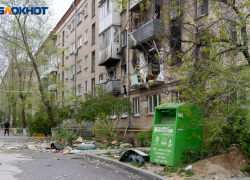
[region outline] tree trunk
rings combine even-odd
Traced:
[[[12,123],[12,127],[15,128],[17,127],[16,116],[16,108],[17,102],[13,100],[13,97],[12,100],[13,101],[12,105],[13,119]]]

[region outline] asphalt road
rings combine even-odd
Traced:
[[[27,149],[14,149],[9,150],[0,150],[0,180],[64,180],[132,180],[130,179],[138,180],[142,180],[142,178],[113,166],[107,164],[99,163],[91,159],[84,158],[84,156],[75,154],[69,154],[63,155],[59,153],[43,152]],[[0,130],[0,141],[1,145],[8,143],[18,143],[30,141],[27,138],[10,135],[11,136],[3,136]]]

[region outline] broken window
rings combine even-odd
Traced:
[[[116,70],[112,70],[114,71],[110,71],[108,74],[110,80],[111,79],[112,81],[112,79],[116,79]]]

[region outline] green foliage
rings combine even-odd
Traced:
[[[61,140],[65,140],[62,142],[67,142],[67,144],[71,146],[72,145],[72,141],[77,139],[77,136],[76,135],[71,133],[70,131],[62,129],[61,129],[59,130],[58,130],[56,135],[56,139],[59,143]],[[60,144],[63,145],[65,144]]]
[[[187,177],[190,177],[194,175],[194,171],[192,169],[188,169],[187,171],[186,169],[186,173]]]
[[[200,160],[201,156],[201,153],[200,152],[187,150],[186,152],[185,150],[182,154],[182,163],[185,164],[191,164],[199,160]]]
[[[39,108],[39,109],[35,114],[34,118],[28,120],[28,122],[30,134],[31,136],[34,133],[41,134],[45,134],[45,136],[50,135],[51,133],[51,125],[49,120],[45,111],[45,108],[43,106]]]
[[[241,169],[240,170],[240,171],[250,173],[250,165],[248,164],[249,165],[245,165],[245,167]]]
[[[74,115],[78,122],[84,121],[82,120],[95,122],[95,127],[94,132],[97,138],[101,140],[106,140],[111,141],[115,139],[116,135],[116,129],[122,115],[126,113],[134,114],[132,112],[132,104],[131,104],[129,99],[128,98],[120,97],[116,97],[108,93],[106,93],[105,89],[101,86],[95,89],[97,94],[94,98],[92,94],[88,93],[85,97],[85,101],[81,102],[81,107],[78,111],[78,114]],[[110,118],[115,115],[116,119],[112,119]]]
[[[150,128],[150,129],[144,132],[141,132],[137,133],[137,146],[142,147],[149,147],[151,145],[152,135],[153,127]]]

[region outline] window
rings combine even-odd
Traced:
[[[72,54],[75,50],[75,42],[71,44],[71,52]]]
[[[112,70],[114,71],[110,71],[108,74],[110,80],[111,79],[112,81],[112,79],[116,79],[116,70]]]
[[[81,65],[82,61],[78,61],[80,62],[77,62],[77,72],[79,72],[83,69],[81,69]]]
[[[133,101],[134,114],[137,115],[141,114],[140,113],[140,107],[139,98],[134,98]]]
[[[80,23],[82,20],[82,14],[78,13],[80,14],[77,14],[77,23]]]
[[[82,46],[82,37],[79,37],[78,40],[78,48]]]
[[[64,46],[64,38],[65,34],[63,30],[62,35],[62,46]]]
[[[92,44],[95,44],[95,24],[93,24],[92,27]]]
[[[86,30],[85,33],[85,43],[88,42],[88,30]]]
[[[105,31],[105,32],[101,34],[99,40],[99,44],[100,50],[101,50],[105,48],[110,44],[111,40],[111,28],[109,28],[109,29]]]
[[[114,28],[114,42],[119,42],[119,28]]]
[[[104,19],[108,14],[112,12],[112,3],[108,0],[102,4],[103,5],[99,7],[99,19],[100,21]]]
[[[64,66],[64,50],[62,53],[62,66]]]
[[[92,69],[91,69],[93,73],[95,70],[95,51],[93,51],[92,54]]]
[[[85,81],[84,86],[84,93],[87,93],[88,91],[88,85],[87,81]]]
[[[173,91],[172,94],[172,102],[174,103],[178,103],[182,102],[180,98],[180,92],[176,91]]]
[[[58,38],[58,45],[62,44],[61,43],[61,35],[59,35]]]
[[[65,71],[66,79],[68,79],[68,67]]]
[[[84,8],[85,16],[85,18],[88,14],[88,4],[86,4]]]
[[[103,75],[99,75],[99,82],[100,84],[103,80]]]
[[[84,62],[84,68],[87,68],[88,66],[88,56],[86,56]]]
[[[92,81],[92,94],[94,98],[95,96],[95,78],[93,78]]]
[[[126,46],[127,44],[127,31],[124,31],[122,34],[122,46]]]
[[[67,48],[66,51],[66,59],[69,55],[69,48]]]
[[[122,80],[125,80],[126,78],[126,66],[127,65],[121,67],[121,76]]]
[[[80,84],[78,85],[77,86],[77,95],[81,95],[81,84]]]
[[[70,69],[70,75],[73,76],[75,74],[74,65],[72,65]]]
[[[92,17],[96,16],[95,15],[95,0],[92,0]]]
[[[150,114],[154,113],[154,109],[155,107],[160,105],[161,97],[160,95],[154,95],[152,96],[148,96],[148,110],[149,114]]]
[[[75,29],[75,20],[74,20],[71,22],[72,30]]]
[[[227,20],[227,29],[228,37],[232,42],[232,44],[241,43],[242,43],[242,37],[243,39],[241,31],[242,27],[242,24],[240,19],[236,19],[238,20]]]
[[[208,0],[197,0],[197,18],[198,18],[207,14],[208,14]]]

